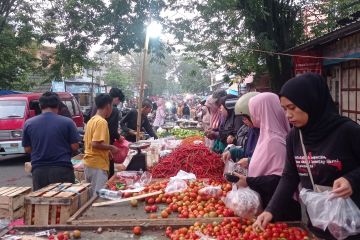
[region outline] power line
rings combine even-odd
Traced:
[[[269,51],[258,49],[249,48],[245,47],[240,47],[240,48],[251,51],[265,53],[273,55],[279,55],[293,57],[307,58],[320,59],[337,60],[351,60],[360,61],[360,58],[355,58],[337,57],[328,57],[314,56],[308,55],[292,54],[277,52]]]

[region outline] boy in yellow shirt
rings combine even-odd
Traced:
[[[95,98],[95,102],[97,109],[96,115],[91,118],[88,122],[86,128],[84,138],[85,149],[84,162],[84,168],[85,178],[87,182],[91,183],[92,192],[93,196],[99,190],[103,188],[108,179],[108,173],[110,161],[109,160],[109,152],[114,153],[118,152],[118,148],[114,146],[109,144],[110,140],[109,133],[108,124],[106,120],[110,115],[112,111],[112,98],[107,94],[100,94]]]

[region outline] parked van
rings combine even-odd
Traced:
[[[27,94],[17,94],[0,96],[0,157],[18,154],[26,154],[21,143],[24,124],[26,120],[39,114],[41,114],[41,110],[39,104],[39,99],[42,93],[31,93]],[[69,93],[65,92],[63,93],[58,93],[61,100],[68,108],[72,118],[79,130],[84,128],[84,119],[78,103],[74,96]]]

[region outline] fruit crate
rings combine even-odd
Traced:
[[[31,187],[0,187],[0,218],[6,218],[12,220],[16,219],[21,218],[24,216],[24,196],[29,193],[31,192]]]
[[[64,224],[70,217],[73,214],[90,199],[90,183],[84,183],[75,184],[69,183],[56,183],[29,194],[25,198],[25,225],[49,225]]]

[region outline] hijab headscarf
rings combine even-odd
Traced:
[[[324,78],[317,74],[311,73],[307,73],[291,79],[284,84],[280,92],[280,96],[283,96],[287,98],[303,111],[307,113],[309,117],[308,123],[303,127],[300,128],[302,132],[305,145],[310,145],[321,141],[336,128],[343,123],[351,120],[347,118],[340,116],[333,101],[328,87]]]
[[[227,136],[231,134],[231,135],[235,136],[240,127],[243,125],[242,118],[239,116],[236,117],[234,112],[234,108],[236,101],[238,98],[238,96],[232,95],[230,94],[225,96],[220,99],[220,104],[224,107],[227,112],[227,117],[222,119],[219,129],[219,137],[221,141],[225,144],[226,144],[226,140]]]
[[[276,175],[281,176],[287,156],[286,151],[286,142],[285,140],[286,136],[290,130],[290,127],[285,115],[284,111],[281,107],[279,99],[277,95],[272,93],[261,93],[256,96],[252,97],[249,102],[249,108],[252,121],[255,127],[260,128],[260,133],[257,144],[250,162],[248,176],[251,177],[255,177],[267,175]]]
[[[216,103],[217,101],[217,99],[215,99],[211,96],[209,96],[206,101],[204,105],[208,108],[210,116],[210,128],[213,129],[218,129],[220,122],[221,117],[220,108]]]

